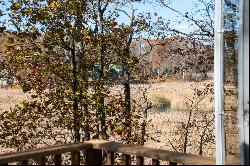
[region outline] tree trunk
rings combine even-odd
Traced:
[[[99,20],[99,27],[101,39],[100,44],[100,69],[100,76],[99,80],[100,80],[99,90],[103,90],[104,88],[104,80],[105,58],[106,54],[105,52],[106,50],[105,41],[103,41],[104,33],[104,13],[106,9],[107,8],[102,8],[101,4],[101,0],[98,0],[98,4]],[[98,115],[100,120],[100,126],[99,133],[100,131],[99,138],[102,139],[107,139],[107,129],[105,121],[106,121],[106,114],[104,109],[105,105],[105,99],[101,93],[99,102],[100,106],[97,111],[98,111]],[[107,4],[109,3],[107,2],[106,2]]]
[[[100,122],[100,129],[101,133],[100,135],[100,139],[107,139],[107,130],[105,120],[106,122],[106,114],[104,109],[105,103],[105,99],[101,93],[100,100],[99,114]],[[101,51],[102,56],[101,61],[101,69],[100,74],[101,84],[99,88],[102,90],[104,89],[104,66],[103,61],[104,51]]]
[[[183,152],[184,153],[186,153],[188,144],[189,131],[190,123],[192,115],[192,108],[191,110],[190,108],[189,113],[188,121],[185,127],[184,137]]]
[[[80,128],[79,115],[78,104],[78,100],[76,94],[78,89],[77,72],[77,66],[75,50],[74,46],[75,46],[73,42],[73,49],[71,50],[72,62],[72,85],[73,99],[73,103],[72,108],[73,106],[73,110],[74,126],[73,124],[74,132],[74,141],[76,142],[80,142]]]
[[[131,135],[131,95],[130,82],[129,78],[130,80],[130,75],[131,74],[127,73],[127,77],[125,83],[124,81],[124,86],[125,102],[125,120],[124,124],[127,134],[128,134],[127,139],[128,143],[130,143]]]

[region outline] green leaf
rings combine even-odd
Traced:
[[[24,93],[30,91],[30,89],[26,84],[22,84],[21,87],[21,88]]]
[[[103,107],[99,107],[101,108],[98,108],[98,112],[100,113],[104,113],[105,111]]]
[[[0,27],[0,33],[3,33],[6,29],[6,27]]]

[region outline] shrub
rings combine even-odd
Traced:
[[[156,103],[154,105],[155,107],[160,108],[171,107],[171,101],[168,99],[164,97],[157,97],[156,99]]]

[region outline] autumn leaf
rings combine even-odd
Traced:
[[[22,6],[21,2],[17,2],[12,5],[12,10],[15,10],[13,11],[20,9],[21,5]]]
[[[49,7],[51,8],[49,9],[56,10],[60,8],[60,3],[59,5],[58,1],[52,1],[52,3],[50,3]]]

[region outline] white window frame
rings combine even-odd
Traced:
[[[240,45],[238,68],[239,74],[238,78],[239,84],[239,114],[240,146],[240,160],[242,165],[249,165],[249,0],[240,0],[240,28],[239,47]],[[225,165],[225,153],[224,130],[224,64],[224,28],[223,21],[224,23],[223,14],[223,0],[215,0],[215,33],[214,64],[214,68],[215,98],[215,118],[216,156],[216,165]]]

